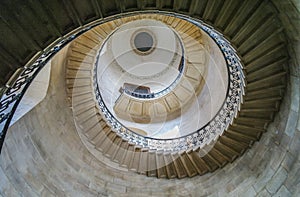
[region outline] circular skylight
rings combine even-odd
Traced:
[[[147,32],[143,32],[145,31],[141,32],[140,32],[135,35],[134,40],[134,45],[137,50],[143,53],[149,51],[153,47],[154,41],[152,36]]]

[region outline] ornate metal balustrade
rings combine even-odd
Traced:
[[[218,32],[211,27],[205,24],[201,21],[183,15],[172,13],[156,11],[145,11],[143,12],[138,12],[126,13],[103,19],[96,21],[89,25],[84,26],[59,39],[52,45],[43,51],[38,55],[29,63],[23,68],[17,70],[6,85],[0,92],[0,150],[1,150],[9,124],[22,98],[32,81],[38,73],[54,55],[68,43],[83,33],[95,26],[119,18],[134,15],[141,13],[148,14],[162,14],[177,17],[188,21],[196,25],[207,33],[213,38],[220,48],[226,60],[229,74],[229,87],[227,92],[226,99],[221,108],[214,118],[206,125],[193,133],[183,137],[172,139],[156,139],[142,136],[135,133],[124,126],[110,113],[103,102],[98,88],[95,88],[96,96],[101,110],[108,123],[112,126],[113,130],[130,142],[142,147],[154,150],[173,151],[178,151],[201,147],[215,139],[224,132],[232,122],[237,113],[240,108],[244,91],[244,81],[243,68],[239,58],[234,49],[226,39]]]
[[[152,150],[165,151],[178,151],[198,148],[210,143],[212,140],[216,140],[228,127],[236,116],[241,104],[244,93],[244,87],[245,83],[244,80],[243,67],[235,50],[223,36],[223,35],[201,21],[199,20],[188,18],[184,16],[176,14],[175,16],[188,21],[194,24],[204,31],[216,42],[223,54],[226,60],[229,76],[228,75],[229,83],[226,98],[221,108],[212,120],[203,127],[191,134],[182,137],[169,139],[158,139],[142,136],[130,130],[116,119],[108,109],[103,101],[100,90],[96,81],[97,76],[95,71],[94,74],[94,85],[96,98],[100,107],[102,114],[106,119],[116,133],[131,143],[133,143],[143,148],[147,148]],[[175,15],[169,14],[173,17]]]
[[[151,99],[161,97],[167,94],[173,90],[178,84],[180,80],[183,75],[185,66],[185,52],[183,43],[181,38],[179,34],[173,30],[174,33],[178,40],[180,40],[180,44],[181,54],[180,62],[178,66],[178,69],[179,73],[175,80],[167,87],[160,91],[156,92],[146,93],[142,93],[134,91],[129,90],[125,88],[122,93],[124,92],[125,93],[133,97],[143,99]],[[99,63],[100,51],[101,51],[104,45],[103,43],[102,46],[99,52],[96,63],[97,66]],[[115,33],[111,33],[108,37],[104,42],[104,43],[108,41],[108,39]],[[97,71],[96,67],[95,66],[94,72],[96,75]],[[95,81],[97,77],[95,74],[94,78],[94,82]]]
[[[124,92],[127,94],[136,98],[145,99],[149,99],[161,97],[172,91],[178,84],[183,74],[183,70],[185,62],[184,59],[184,55],[182,55],[182,56],[179,67],[179,74],[176,78],[169,86],[162,90],[158,92],[150,93],[141,93],[133,91],[127,90],[129,89],[124,89]]]
[[[12,118],[20,102],[26,91],[35,77],[36,77],[39,72],[55,54],[71,41],[77,37],[91,28],[91,26],[86,26],[88,27],[83,27],[75,31],[71,34],[66,36],[59,39],[51,46],[46,49],[42,52],[35,58],[22,68],[18,69],[6,84],[6,86],[1,89],[0,96],[0,151],[1,151],[8,128]]]

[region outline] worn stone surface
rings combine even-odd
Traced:
[[[292,110],[291,110],[289,114],[287,125],[288,125],[285,130],[285,132],[288,136],[292,137],[294,134],[296,127],[298,119],[299,118],[298,113]]]
[[[290,144],[289,150],[291,153],[292,154],[296,157],[299,155],[300,143],[300,131],[296,130],[296,131],[293,138],[291,143]]]
[[[283,184],[278,191],[274,196],[275,197],[290,197],[291,195],[291,194]]]
[[[257,197],[271,197],[271,194],[265,189],[261,191],[257,194]]]
[[[290,86],[287,93],[288,99],[281,105],[280,114],[275,117],[275,122],[270,125],[268,132],[264,133],[260,141],[255,143],[252,149],[232,163],[215,172],[189,179],[177,180],[169,180],[150,178],[131,172],[120,171],[102,163],[87,151],[82,144],[73,123],[72,114],[63,97],[65,91],[55,92],[62,87],[63,71],[58,60],[54,61],[57,66],[53,71],[51,86],[46,100],[33,109],[9,130],[0,158],[0,196],[129,196],[233,196],[248,196],[298,196],[300,192],[300,165],[299,161],[300,145],[299,96],[299,59],[297,50],[298,44],[289,44],[289,50],[292,58]],[[290,15],[289,2],[300,3],[296,0],[290,1],[273,0],[277,6],[283,22],[290,24],[287,34],[294,40],[299,40],[299,32],[293,32],[298,21],[288,19],[294,15]]]
[[[272,194],[276,193],[281,186],[284,182],[287,177],[287,173],[285,169],[283,168],[279,168],[278,170],[269,182],[267,183],[266,188],[271,194]]]

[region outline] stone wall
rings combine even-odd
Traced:
[[[282,16],[280,20],[293,20],[291,29],[287,28],[286,32],[289,37],[289,53],[291,57],[289,68],[290,72],[289,84],[280,111],[276,117],[274,122],[270,124],[268,130],[257,143],[241,157],[232,163],[213,173],[181,180],[176,179],[170,180],[151,178],[125,171],[120,172],[112,166],[107,166],[91,155],[82,144],[76,131],[73,122],[71,110],[67,107],[66,96],[63,90],[64,84],[63,68],[59,65],[63,62],[63,56],[53,60],[52,65],[50,88],[44,101],[31,111],[9,130],[0,158],[0,196],[143,196],[257,196],[297,196],[300,192],[300,123],[299,116],[300,108],[299,104],[300,90],[299,33],[296,26],[299,21],[299,14],[295,16],[296,20],[292,19],[295,15],[289,16],[287,9],[288,4],[280,4],[287,1],[273,0]],[[299,13],[299,3],[295,0],[289,6],[296,5]]]
[[[291,71],[290,82],[279,114],[275,117],[275,121],[270,125],[268,130],[257,143],[241,157],[232,163],[227,165],[222,169],[203,176],[197,176],[193,178],[168,180],[146,177],[133,172],[119,171],[113,166],[107,166],[101,160],[106,161],[105,157],[97,159],[90,154],[83,145],[76,131],[73,121],[72,112],[68,107],[64,90],[64,71],[62,66],[64,59],[64,55],[53,59],[52,64],[50,84],[47,96],[44,101],[22,118],[14,125],[9,130],[1,156],[0,181],[0,195],[5,196],[150,196],[256,196],[296,196],[300,191],[300,161],[299,157],[300,143],[299,96],[299,75]]]

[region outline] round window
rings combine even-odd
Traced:
[[[150,51],[154,46],[154,40],[151,34],[143,31],[136,34],[134,38],[134,43],[133,43],[136,50],[141,53],[148,53],[152,51]]]

